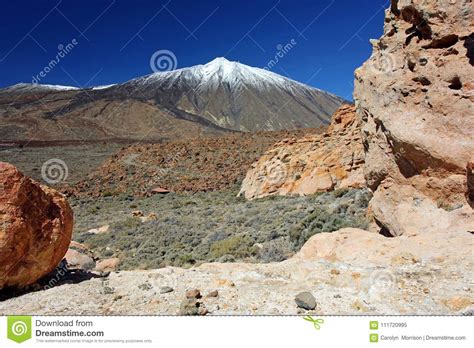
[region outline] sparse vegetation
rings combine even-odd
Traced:
[[[369,193],[365,190],[347,190],[304,197],[287,197],[275,196],[253,201],[247,201],[237,195],[238,185],[232,190],[191,194],[173,194],[134,199],[125,194],[96,200],[88,199],[72,199],[76,217],[74,240],[85,243],[100,257],[118,257],[122,260],[121,269],[147,269],[163,267],[169,265],[187,267],[210,261],[229,262],[237,261],[260,262],[281,261],[292,256],[312,235],[322,232],[329,232],[345,227],[368,227],[365,214],[369,199]],[[133,210],[140,210],[146,216],[153,212],[157,218],[142,222],[139,217],[132,217]],[[110,225],[109,232],[101,234],[87,233],[89,229],[106,225]]]
[[[236,235],[223,240],[214,242],[211,246],[210,250],[211,252],[211,256],[216,259],[227,255],[231,255],[232,257],[237,258],[243,259],[251,256],[256,253],[256,248],[252,246],[252,241],[248,236],[244,235]]]

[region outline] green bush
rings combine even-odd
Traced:
[[[247,235],[238,235],[220,241],[214,242],[211,246],[210,250],[213,258],[216,259],[226,255],[233,255],[234,257],[243,258],[249,257],[255,254],[255,248],[252,247],[252,243],[250,239]]]

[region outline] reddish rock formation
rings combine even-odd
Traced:
[[[364,142],[367,150],[366,157],[365,174],[369,187],[375,190],[385,178],[393,178],[398,184],[410,184],[436,201],[444,201],[449,204],[465,203],[465,169],[474,152],[474,82],[473,51],[474,14],[471,1],[428,1],[424,0],[398,1],[393,0],[391,9],[386,12],[384,35],[378,40],[372,40],[373,53],[370,59],[356,71],[355,96],[358,116],[363,126]]]
[[[190,192],[203,192],[225,190],[232,188],[243,180],[252,163],[256,161],[272,144],[289,137],[302,137],[307,134],[314,134],[322,131],[318,129],[298,129],[289,131],[246,133],[230,134],[219,137],[198,137],[182,141],[173,141],[156,144],[142,145],[138,144],[124,148],[111,157],[95,170],[84,180],[71,187],[65,187],[64,191],[67,195],[86,196],[103,196],[119,194],[124,192],[135,195],[146,196],[163,192],[151,192],[155,188],[162,188],[173,193]]]
[[[298,139],[286,139],[276,144],[259,159],[248,172],[242,186],[240,194],[244,194],[247,199],[261,198],[270,195],[307,195],[341,188],[354,187],[361,187],[365,185],[362,169],[364,154],[360,131],[355,114],[355,107],[350,105],[343,105],[333,116],[332,121],[325,134],[319,135],[313,135]]]
[[[7,163],[0,162],[0,219],[1,223],[0,234],[0,289],[6,287],[23,287],[33,283],[53,270],[63,258],[69,246],[73,225],[73,213],[65,198],[55,190],[42,186],[26,177],[13,166]]]
[[[396,236],[402,235],[409,236],[421,234],[446,233],[449,231],[464,233],[470,231],[474,231],[474,213],[471,207],[467,205],[462,206],[447,206],[439,207],[437,203],[412,186],[396,184],[393,180],[385,180],[379,187],[369,205],[369,210],[374,219],[375,225],[371,227],[375,231],[382,229],[381,233]]]
[[[384,35],[378,40],[373,40],[373,53],[370,59],[356,71],[355,98],[366,151],[364,171],[368,186],[376,192],[369,208],[380,232],[390,235],[411,235],[434,232],[440,229],[464,233],[471,230],[474,222],[474,214],[466,199],[470,200],[472,189],[472,172],[469,167],[474,151],[474,70],[472,57],[474,24],[474,14],[471,1],[440,2],[423,0],[403,1],[394,1],[386,14]],[[466,165],[468,172],[466,180]]]

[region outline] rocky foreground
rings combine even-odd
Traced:
[[[320,234],[312,237],[295,257],[281,263],[265,264],[205,264],[194,269],[168,268],[146,271],[128,271],[112,273],[106,277],[93,278],[76,284],[66,284],[16,297],[0,303],[0,314],[30,314],[73,315],[151,314],[155,315],[196,314],[220,315],[225,314],[301,314],[305,313],[338,314],[474,314],[474,296],[472,274],[474,263],[472,256],[473,239],[470,233],[443,233],[388,239],[383,236],[356,229],[346,229],[330,234]],[[299,307],[294,299],[298,296]]]

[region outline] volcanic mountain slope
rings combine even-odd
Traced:
[[[0,138],[4,140],[67,140],[131,139],[148,140],[178,139],[198,134],[219,134],[231,131],[249,131],[311,128],[327,125],[332,114],[344,101],[339,97],[283,77],[271,72],[218,58],[209,63],[168,72],[160,72],[119,84],[97,88],[79,89],[61,86],[19,84],[0,91]]]
[[[192,115],[183,115],[179,117],[169,112],[149,100],[139,100],[119,95],[105,97],[97,94],[102,89],[94,89],[82,90],[60,86],[53,86],[20,84],[0,91],[0,140],[5,141],[78,141],[86,142],[101,140],[133,140],[156,141],[171,139],[179,139],[199,135],[214,135],[228,132],[228,130],[221,128],[206,120]]]
[[[217,58],[207,64],[164,73],[154,74],[133,80],[123,85],[107,90],[113,93],[117,90],[132,94],[138,89],[142,97],[155,100],[159,104],[178,113],[184,111],[201,116],[222,127],[229,129],[243,131],[292,129],[316,127],[322,125],[327,125],[332,114],[341,104],[344,100],[336,96],[283,77],[263,69],[250,67],[236,62],[231,62],[223,58]]]

